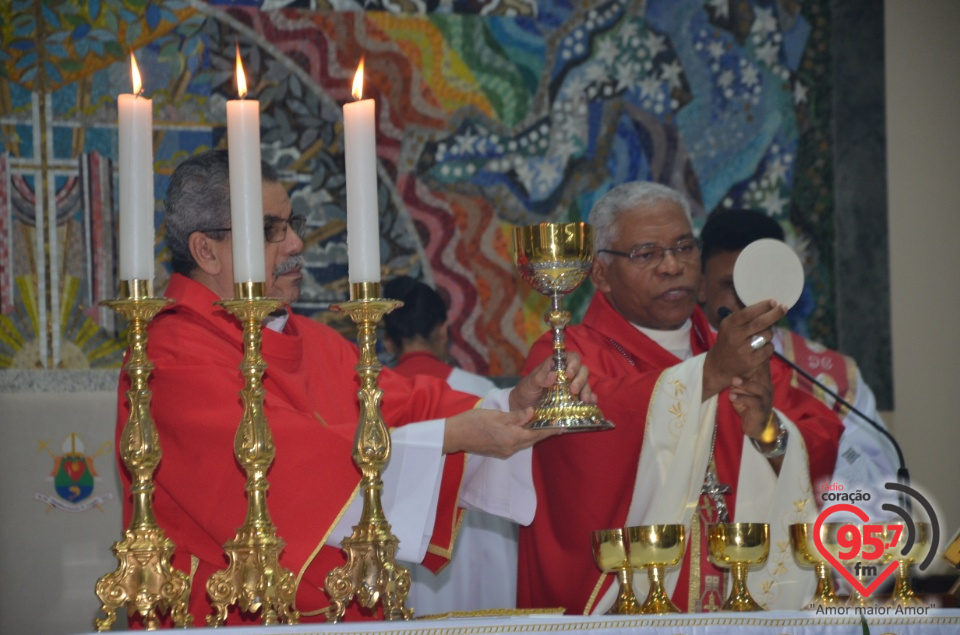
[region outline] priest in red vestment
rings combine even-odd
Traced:
[[[158,525],[177,546],[171,563],[191,576],[190,612],[199,626],[211,612],[205,586],[210,575],[227,567],[223,546],[244,522],[246,512],[245,473],[234,458],[234,439],[242,414],[242,332],[239,322],[214,303],[233,296],[233,282],[227,153],[210,151],[188,159],[173,174],[167,193],[165,216],[174,271],[165,296],[175,300],[149,323],[148,355],[155,368],[151,376],[152,408],[163,456],[154,474],[154,511]],[[350,532],[349,517],[361,475],[352,458],[354,434],[359,415],[358,349],[330,328],[284,309],[264,322],[261,351],[267,366],[263,379],[265,413],[277,452],[269,473],[268,511],[285,546],[279,563],[297,576],[296,606],[304,620],[321,618],[329,603],[323,589],[326,574],[346,562],[338,542]],[[401,513],[389,517],[398,538],[400,525],[410,526],[413,538],[401,541],[400,549],[437,568],[449,557],[461,513],[457,499],[466,451],[505,458],[549,435],[521,428],[533,414],[530,407],[553,378],[545,364],[531,381],[522,382],[514,390],[491,394],[477,410],[477,397],[450,390],[442,381],[425,377],[407,379],[385,369],[379,376],[383,419],[392,429],[395,447],[387,470],[412,471],[414,485],[397,485]],[[263,193],[267,267],[266,294],[290,302],[299,296],[303,218],[292,214],[291,201],[272,168],[263,164]],[[117,444],[129,414],[129,380],[124,372],[119,387]],[[124,490],[124,524],[128,526],[131,514],[129,473],[121,467]],[[345,620],[371,617],[354,602],[348,607]],[[226,625],[258,618],[232,608]],[[580,367],[578,385],[591,400],[585,369]],[[390,479],[385,476],[385,506],[389,506]]]
[[[534,523],[520,529],[519,607],[564,607],[568,613],[606,612],[616,596],[616,577],[599,571],[591,556],[590,531],[648,524],[677,523],[685,525],[687,545],[682,565],[667,575],[667,588],[675,604],[685,613],[719,608],[724,600],[724,573],[708,563],[705,536],[708,525],[719,520],[771,523],[771,550],[766,569],[747,576],[753,597],[768,608],[800,608],[812,594],[810,571],[796,571],[785,530],[791,522],[813,522],[818,511],[810,487],[831,475],[842,426],[835,416],[812,397],[789,386],[790,369],[772,360],[771,328],[787,311],[771,300],[735,311],[714,334],[696,304],[701,264],[686,199],[671,188],[651,183],[629,183],[611,190],[591,211],[596,253],[591,279],[597,291],[581,324],[566,328],[566,350],[578,352],[591,370],[593,387],[605,416],[615,424],[614,430],[557,436],[535,447],[533,471],[538,500]],[[552,337],[547,333],[532,347],[526,370],[552,353]],[[646,574],[638,571],[633,580],[641,602],[646,594]]]

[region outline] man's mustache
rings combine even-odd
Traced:
[[[304,259],[302,255],[296,254],[286,259],[277,265],[274,270],[274,277],[279,276],[295,269],[302,268],[304,265]]]

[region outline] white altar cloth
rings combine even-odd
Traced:
[[[304,635],[373,634],[400,635],[495,635],[501,633],[515,635],[554,633],[594,635],[724,635],[731,633],[742,635],[860,635],[862,619],[850,609],[845,616],[819,616],[810,612],[788,611],[667,615],[663,616],[632,616],[532,615],[412,620],[395,622],[373,621],[332,624],[316,623],[296,625],[227,627],[214,630],[206,628],[178,629],[169,632],[186,635]],[[924,616],[894,615],[892,609],[887,616],[864,616],[871,635],[955,635],[960,632],[960,609],[929,609]]]

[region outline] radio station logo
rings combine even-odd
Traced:
[[[890,513],[890,518],[880,521],[870,518],[868,513],[853,503],[870,501],[870,493],[861,494],[859,490],[853,494],[831,492],[823,495],[823,499],[849,501],[832,505],[821,512],[815,522],[813,534],[815,546],[826,561],[858,592],[865,598],[873,594],[898,568],[898,561],[902,559],[919,560],[923,546],[928,547],[926,555],[917,568],[922,572],[930,566],[939,546],[939,525],[933,506],[920,492],[906,485],[887,482],[884,489],[898,492],[914,499],[922,506],[930,522],[916,523],[910,513],[901,506],[885,503],[880,508]],[[824,535],[823,527],[836,513],[847,519],[851,513],[859,519],[860,523],[840,521]],[[826,490],[842,489],[831,484]]]

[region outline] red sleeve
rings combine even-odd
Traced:
[[[479,400],[476,396],[451,390],[444,380],[426,376],[411,378],[404,377],[385,368],[381,375],[384,394],[383,412],[385,420],[389,422],[396,416],[398,421],[406,422],[444,418],[475,408]],[[464,512],[458,505],[459,493],[465,465],[465,454],[455,453],[445,457],[437,511],[429,546],[423,564],[435,573],[445,566],[451,557],[459,524]],[[394,414],[399,409],[407,410],[406,414]]]
[[[771,362],[771,370],[774,387],[774,404],[796,424],[803,438],[808,455],[811,483],[815,490],[824,482],[831,478],[836,462],[840,437],[844,429],[842,422],[833,412],[814,397],[791,385],[792,369],[782,362],[775,359]]]

